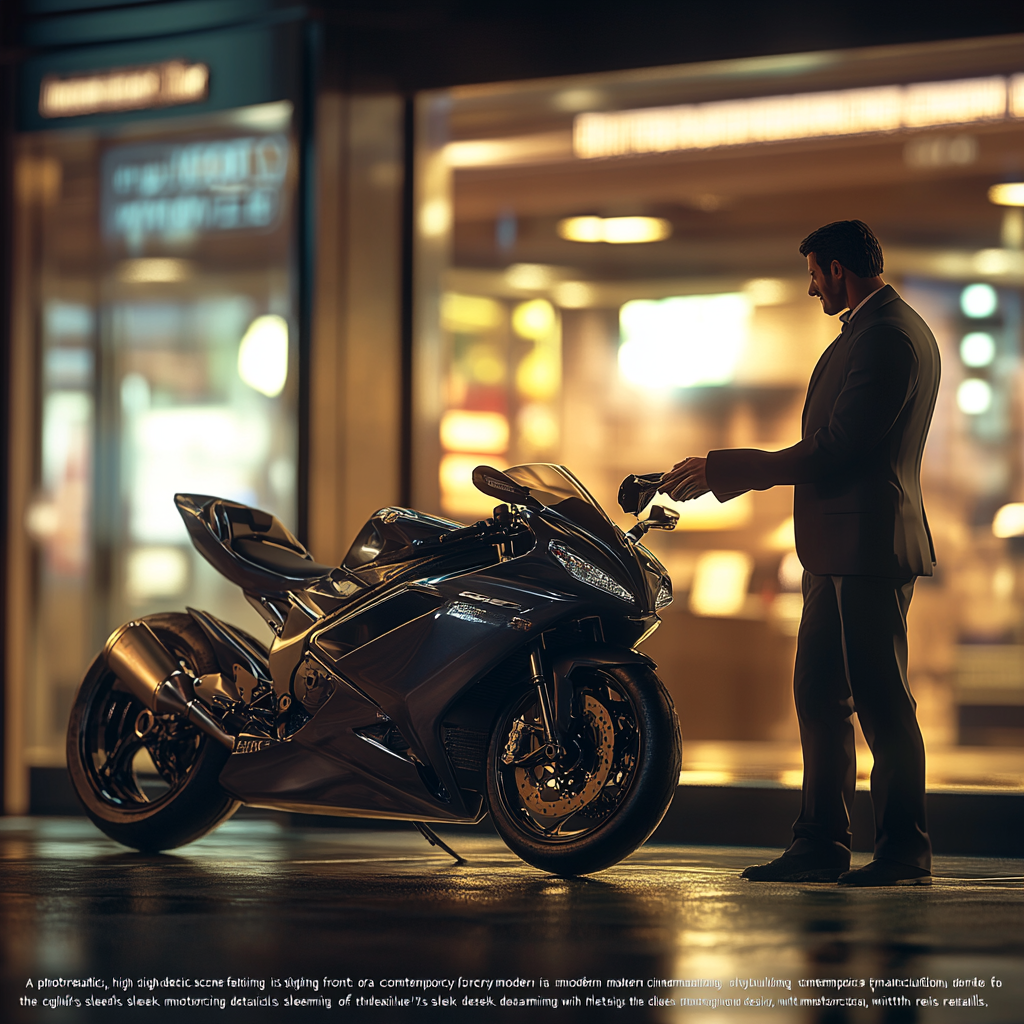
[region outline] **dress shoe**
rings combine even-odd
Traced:
[[[887,860],[875,860],[860,868],[848,871],[839,876],[838,885],[848,887],[868,887],[932,885],[932,876],[928,870]]]
[[[836,859],[812,854],[792,854],[786,853],[767,864],[750,866],[741,873],[741,877],[754,881],[797,882],[834,883],[844,872],[848,873],[849,859],[842,862]]]

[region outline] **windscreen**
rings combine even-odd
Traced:
[[[531,495],[544,505],[553,506],[569,498],[579,498],[600,509],[600,505],[579,481],[565,467],[553,464],[535,463],[517,466],[504,470],[505,474],[518,484],[529,489]]]

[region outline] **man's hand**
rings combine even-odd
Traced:
[[[662,479],[659,489],[676,501],[685,501],[697,498],[710,490],[706,478],[706,458],[690,457],[676,464]]]

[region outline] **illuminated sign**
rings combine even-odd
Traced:
[[[694,150],[779,141],[894,132],[900,130],[1003,121],[1008,118],[1024,119],[1024,74],[951,81],[897,85],[711,102],[613,112],[590,112],[575,116],[573,143],[575,156],[588,159],[628,155]]]
[[[201,233],[250,229],[269,229],[276,223],[280,210],[280,196],[289,163],[289,142],[282,134],[172,144],[166,143],[119,146],[107,151],[103,161],[103,221],[106,237],[123,239],[136,251],[147,238],[155,236],[165,241],[186,240]]]
[[[96,72],[63,78],[52,75],[44,77],[40,85],[39,112],[44,117],[51,118],[146,109],[200,102],[208,97],[209,69],[205,64],[187,64],[181,61],[168,61],[161,64]]]

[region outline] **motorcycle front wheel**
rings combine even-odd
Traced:
[[[230,751],[175,715],[155,715],[135,698],[107,667],[102,654],[93,661],[79,689],[71,714],[67,739],[67,761],[72,783],[89,817],[105,834],[123,845],[150,853],[185,845],[207,833],[233,814],[240,804],[222,789],[217,779]],[[219,670],[214,654],[192,617],[182,614],[156,614],[144,619],[175,659],[183,662],[196,676]]]
[[[553,753],[546,743],[536,691],[520,692],[505,708],[491,737],[487,759],[487,795],[492,822],[508,847],[531,865],[558,875],[583,875],[612,866],[637,849],[661,822],[677,787],[681,762],[681,740],[672,700],[655,673],[644,665],[633,664],[574,672],[571,726],[561,750]]]

